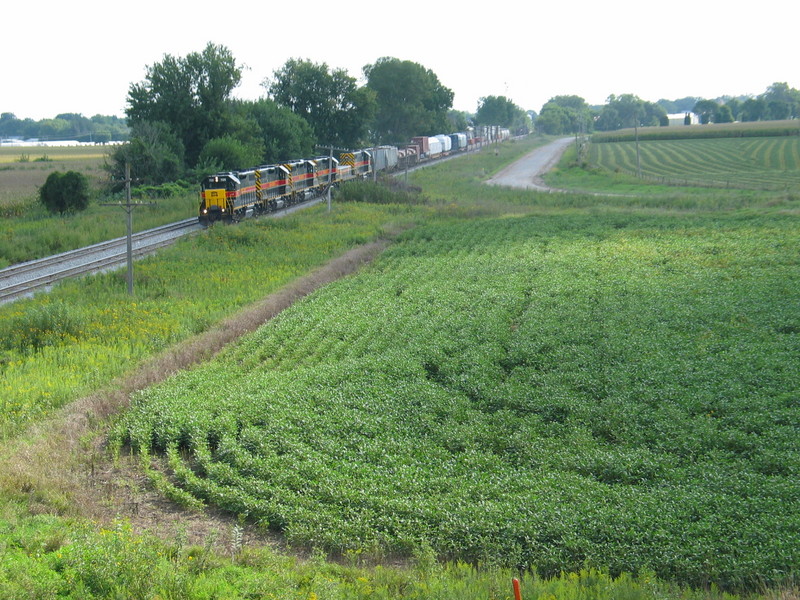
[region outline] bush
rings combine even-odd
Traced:
[[[263,155],[263,145],[253,144],[248,145],[230,136],[215,138],[207,142],[200,154],[199,162],[205,164],[215,163],[222,166],[222,170],[247,168],[261,163]]]
[[[374,182],[363,180],[355,180],[344,183],[339,189],[336,197],[338,202],[367,202],[377,204],[423,204],[427,202],[427,198],[422,193],[421,187],[408,186],[393,178],[386,178],[378,182]]]
[[[89,185],[87,177],[80,173],[73,171],[62,173],[57,171],[50,174],[45,183],[39,190],[39,200],[52,213],[58,213],[62,216],[66,213],[81,211],[87,209],[89,202]]]

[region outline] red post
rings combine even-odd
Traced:
[[[519,579],[513,577],[512,581],[514,592],[514,594],[515,600],[522,600],[520,589],[520,584]]]

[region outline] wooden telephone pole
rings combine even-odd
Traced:
[[[128,294],[132,296],[134,294],[133,273],[132,238],[132,217],[133,209],[138,206],[151,206],[156,203],[136,202],[131,202],[131,188],[130,165],[126,161],[125,168],[126,203],[100,203],[104,206],[118,206],[124,209],[127,215],[126,223],[127,227],[127,286]]]

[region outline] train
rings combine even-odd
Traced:
[[[453,154],[480,149],[484,144],[505,140],[511,136],[507,128],[484,126],[460,133],[413,137],[408,144],[400,146],[384,146],[341,152],[336,158],[332,154],[308,159],[294,159],[283,163],[258,166],[242,170],[224,171],[207,176],[201,181],[198,221],[205,226],[218,221],[232,223],[249,216],[257,216],[292,206],[321,195],[347,181],[367,178],[382,170],[387,172],[409,168]]]

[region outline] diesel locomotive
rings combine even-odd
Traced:
[[[369,177],[374,171],[391,170],[408,167],[454,153],[478,149],[482,144],[507,139],[509,135],[508,130],[494,127],[482,127],[469,132],[446,135],[416,137],[402,147],[384,146],[341,153],[338,158],[331,156],[321,156],[311,159],[297,159],[282,164],[264,165],[248,169],[222,172],[207,176],[201,182],[198,221],[206,226],[217,221],[234,222],[248,216],[256,216],[285,208],[323,194],[344,182]]]

